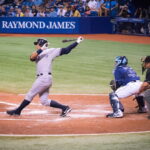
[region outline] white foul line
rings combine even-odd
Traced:
[[[32,135],[24,134],[0,134],[0,136],[6,136],[4,137],[8,136],[12,137],[10,136],[15,137],[25,137],[23,136],[28,137],[62,137],[77,136],[94,136],[109,135],[120,135],[125,134],[123,135],[128,134],[135,134],[146,133],[150,133],[150,131],[140,131],[136,132],[126,132],[112,133],[105,133],[91,134],[30,134]]]
[[[11,102],[0,101],[0,104],[4,104],[13,106],[17,106],[19,104],[9,103]],[[31,105],[37,105],[41,106],[41,104],[37,103],[31,103]]]
[[[4,104],[13,106],[17,106],[17,104],[7,102],[1,101],[0,100],[0,104]]]
[[[67,95],[67,96],[71,95],[72,97],[72,95],[79,96],[77,95],[82,96],[82,95],[85,96],[108,96],[108,94],[82,94],[68,93],[57,93],[55,94],[49,94],[49,96],[53,96],[57,95],[55,96],[60,95]],[[26,94],[19,94],[17,95],[23,96]]]

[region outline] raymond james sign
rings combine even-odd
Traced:
[[[63,21],[63,22],[56,21],[52,22],[52,21],[47,22],[41,21],[21,21],[23,22],[19,21],[2,21],[2,27],[3,31],[5,29],[75,29],[76,25],[76,22],[72,21],[68,22]]]
[[[23,17],[9,17],[1,17],[0,20],[0,29],[1,33],[46,33],[78,33],[79,31],[79,19],[75,18],[37,18],[29,17],[31,18]]]
[[[34,34],[84,34],[103,33],[112,33],[112,25],[109,17],[61,17],[56,18],[44,17],[0,17],[0,33],[18,33],[27,34],[25,33]]]

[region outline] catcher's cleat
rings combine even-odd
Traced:
[[[142,108],[139,108],[137,112],[140,113],[147,113],[147,111],[145,107],[140,107]]]
[[[118,110],[120,111],[114,113],[110,113],[105,116],[108,118],[122,118],[123,116],[123,115],[122,111]]]
[[[6,112],[8,113],[6,114],[10,115],[19,116],[20,114],[21,113],[16,110],[11,110]]]
[[[146,117],[150,120],[150,116]]]
[[[68,106],[67,106],[65,110],[62,110],[62,112],[60,116],[63,117],[67,116],[68,113],[71,112],[72,109]]]

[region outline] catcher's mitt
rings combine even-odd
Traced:
[[[114,91],[116,91],[117,90],[116,85],[116,84],[115,80],[111,80],[109,84],[111,89]]]

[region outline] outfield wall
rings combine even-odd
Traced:
[[[0,33],[20,33],[24,34],[28,33],[35,34],[86,34],[105,33],[112,33],[113,24],[109,21],[111,20],[110,17],[73,17],[65,18],[67,17],[62,18],[36,17],[1,17],[0,20]]]

